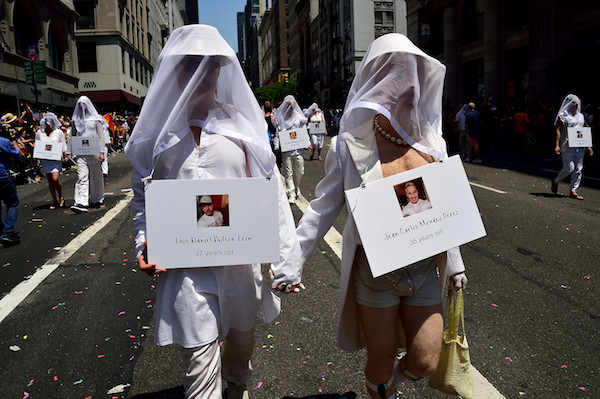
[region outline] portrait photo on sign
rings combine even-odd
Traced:
[[[412,180],[395,185],[393,187],[404,217],[407,217],[424,211],[433,208],[428,196],[422,177]]]
[[[89,147],[89,140],[82,140],[82,147]]]
[[[50,144],[46,144],[45,149],[47,151],[51,151],[52,149],[52,145]]]
[[[225,194],[215,195],[208,195],[205,194],[196,196],[197,222],[197,227],[199,228],[216,227],[229,226],[229,195]]]

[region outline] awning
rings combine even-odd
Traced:
[[[141,99],[129,93],[125,92],[121,90],[104,90],[102,91],[81,91],[80,94],[88,96],[92,101],[94,103],[102,103],[121,102],[125,102],[140,106],[141,104]]]

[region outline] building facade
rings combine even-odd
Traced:
[[[19,113],[28,105],[35,109],[47,109],[52,108],[59,112],[72,109],[78,94],[78,64],[74,24],[78,17],[73,2],[69,0],[2,0],[0,4],[0,103],[3,112]],[[36,71],[36,77],[31,75],[30,63],[33,58],[43,66]],[[45,79],[42,79],[43,68],[45,71]],[[26,78],[26,69],[30,78]]]
[[[576,1],[558,0],[454,0],[424,1],[408,0],[408,35],[417,45],[443,62],[447,67],[445,94],[446,100],[455,104],[470,100],[493,97],[497,103],[510,105],[531,104],[534,100],[558,104],[567,92],[577,92],[585,102],[596,98],[600,84],[593,71],[600,60],[600,8],[597,1],[589,0]]]

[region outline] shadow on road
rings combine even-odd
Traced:
[[[176,387],[150,393],[145,393],[133,396],[131,399],[181,399],[185,397],[183,385]]]

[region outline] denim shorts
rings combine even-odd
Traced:
[[[426,259],[376,278],[373,277],[362,246],[358,246],[355,257],[354,265],[356,296],[356,301],[362,305],[375,308],[385,308],[395,306],[401,303],[410,306],[433,306],[442,303],[442,297],[439,284],[439,275],[437,265],[436,256]]]

